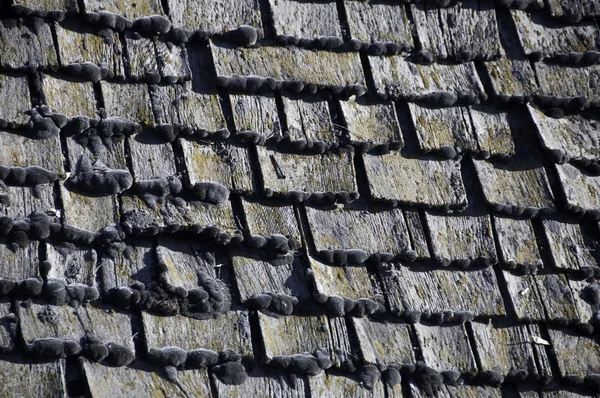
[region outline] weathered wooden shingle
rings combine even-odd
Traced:
[[[351,322],[358,338],[358,346],[362,360],[367,364],[396,364],[409,366],[415,364],[415,356],[407,325],[403,323],[381,322],[372,321],[366,318],[351,318]]]
[[[504,56],[498,60],[487,62],[484,64],[491,81],[492,92],[493,96],[504,102],[511,101],[522,103],[527,102],[533,98],[539,91],[534,72],[531,65],[528,60],[515,58],[512,59]]]
[[[600,6],[596,1],[578,0],[567,1],[561,0],[548,0],[547,4],[550,12],[550,15],[554,17],[563,19],[570,23],[577,22],[584,18],[588,18],[596,16],[600,16]]]
[[[24,168],[32,166],[40,167],[50,173],[54,173],[56,177],[64,174],[62,158],[62,153],[60,147],[60,138],[57,136],[53,136],[43,139],[33,139],[17,134],[10,133],[0,130],[0,147],[5,148],[0,154],[0,165],[7,167],[19,167]],[[28,182],[27,185],[36,185]]]
[[[444,65],[440,64],[422,65],[411,62],[399,56],[385,57],[369,56],[369,62],[372,70],[376,91],[380,96],[411,101],[419,100],[435,105],[452,105],[458,101],[466,103],[478,103],[487,97],[481,82],[475,70],[473,63],[467,63],[456,65]]]
[[[306,101],[293,98],[283,97],[283,106],[286,117],[288,131],[284,132],[284,136],[301,149],[305,148],[309,149],[313,149],[317,152],[321,153],[333,145],[337,143],[336,133],[331,118],[327,102],[323,101]]]
[[[61,198],[63,205],[63,220],[67,225],[84,230],[95,232],[111,224],[116,223],[119,219],[119,204],[116,195],[95,197],[87,196],[68,190],[61,184]]]
[[[6,360],[0,361],[0,370],[4,376],[5,380],[0,386],[0,395],[9,396],[17,396],[25,398],[32,398],[42,396],[55,397],[66,396],[67,392],[65,375],[66,371],[65,361],[61,359],[56,361],[36,364],[28,363],[11,362]]]
[[[515,147],[511,125],[513,115],[492,105],[475,105],[469,108],[469,114],[473,125],[473,129],[479,145],[479,156],[485,158],[496,156],[502,158],[506,158],[515,155]]]
[[[209,376],[207,370],[185,370],[177,373],[177,383],[172,382],[161,376],[157,369],[137,366],[116,368],[93,363],[83,359],[81,366],[92,398],[109,398],[132,394],[136,396],[151,396],[155,394],[166,397],[173,397],[181,395],[192,398],[206,398],[211,396]]]
[[[289,88],[297,92],[305,91],[313,93],[319,89],[328,89],[338,92],[343,92],[350,96],[354,94],[361,95],[366,91],[366,85],[358,53],[339,53],[324,51],[316,52],[292,47],[288,48],[268,46],[252,49],[232,49],[219,46],[211,42],[211,48],[214,58],[218,82],[221,86],[236,90],[256,91],[263,88],[272,90],[278,88]]]
[[[334,153],[323,155],[306,156],[272,151],[262,147],[257,147],[264,192],[268,196],[280,197],[293,202],[309,200],[317,202],[333,202],[348,203],[358,198],[352,154],[348,152]]]
[[[190,31],[199,31],[212,35],[222,33],[233,30],[243,25],[248,25],[257,28],[261,28],[261,17],[258,2],[254,0],[245,0],[241,1],[233,0],[203,0],[199,1],[195,0],[168,0],[170,15],[174,27],[184,29]]]
[[[248,372],[248,378],[240,385],[235,385],[223,383],[216,376],[212,379],[215,384],[219,396],[225,396],[233,398],[260,398],[265,396],[265,394],[285,398],[305,398],[305,384],[306,382],[304,378],[297,378],[294,384],[285,379],[285,373],[281,372],[267,372],[262,367],[254,366],[253,372]]]
[[[250,239],[249,244],[254,247],[280,251],[294,250],[301,245],[301,239],[299,227],[295,209],[289,205],[282,205],[278,203],[260,202],[251,202],[244,199],[242,202],[247,226]]]
[[[534,233],[532,225],[530,220],[518,220],[505,217],[493,216],[495,232],[498,240],[500,250],[499,254],[502,265],[509,269],[519,268],[527,272],[535,272],[538,268],[542,268],[544,265],[541,259],[539,250]]]
[[[31,110],[31,103],[28,85],[28,79],[24,76],[20,77],[8,75],[0,75],[0,99],[2,106],[0,109],[0,125],[7,126],[20,126],[26,124],[29,119],[25,112]]]
[[[398,151],[386,155],[380,156],[365,155],[364,160],[366,172],[369,182],[369,188],[374,199],[379,200],[412,204],[425,207],[440,208],[447,210],[452,209],[459,209],[466,206],[466,195],[460,171],[460,163],[453,160],[446,161],[411,159],[403,157]]]
[[[147,132],[143,132],[133,136],[128,140],[133,174],[136,181],[153,179],[159,177],[169,177],[177,174],[175,160],[175,156],[172,145],[154,134]]]
[[[459,386],[445,385],[441,385],[435,395],[440,398],[475,398],[479,397],[492,398],[500,398],[504,396],[501,389],[484,386],[479,386],[463,385]],[[419,388],[414,382],[410,382],[410,390],[413,398],[423,398],[430,397],[433,393],[430,393],[431,389]],[[538,398],[537,393],[534,398]]]
[[[515,163],[505,165],[497,162],[480,161],[474,160],[475,168],[484,193],[486,202],[496,211],[511,215],[523,215],[527,217],[535,217],[541,214],[548,214],[556,211],[553,194],[544,167],[538,162],[529,162],[528,168],[524,169]]]
[[[55,245],[46,244],[46,261],[50,264],[50,268],[45,277],[64,281],[68,284],[84,284],[96,290],[97,288],[96,277],[97,255],[96,251],[92,249],[81,249],[68,245],[55,246]]]
[[[160,80],[154,43],[151,39],[126,34],[125,39],[125,46],[127,50],[127,61],[126,66],[129,79],[134,81],[145,80],[156,82]]]
[[[28,217],[33,211],[41,211],[50,214],[56,214],[56,208],[54,200],[53,184],[40,184],[33,186],[26,186],[22,187],[14,186],[7,186],[5,192],[8,197],[4,203],[0,204],[0,212],[5,215],[11,218]]]
[[[41,279],[39,268],[38,242],[30,242],[27,246],[14,250],[8,245],[6,241],[2,241],[0,245],[0,258],[3,265],[0,277],[2,281],[2,288],[5,294],[10,293],[16,283],[20,282],[27,279]]]
[[[567,209],[577,214],[584,215],[593,219],[600,219],[600,177],[590,175],[570,164],[555,165],[559,179],[562,192],[565,196]]]
[[[384,289],[393,313],[403,315],[414,321],[418,321],[421,317],[426,318],[428,314],[438,317],[442,314],[445,321],[466,321],[474,316],[495,317],[505,315],[504,303],[495,274],[491,268],[472,271],[441,270],[423,269],[398,265],[385,265],[380,267],[380,274],[382,278]]]
[[[51,30],[49,23],[37,23],[33,21],[21,22],[16,19],[3,19],[0,23],[0,53],[2,53],[0,60],[0,65],[4,68],[10,69],[25,70],[29,68],[52,69],[56,68],[58,65],[57,55],[53,43]]]
[[[104,102],[104,108],[108,116],[122,117],[145,126],[153,126],[154,122],[147,84],[129,84],[109,83],[101,81],[101,89]]]
[[[230,98],[235,126],[238,132],[244,134],[252,133],[257,134],[261,137],[261,141],[276,137],[280,137],[283,133],[274,96],[231,95]]]
[[[324,398],[332,398],[342,396],[358,398],[381,397],[386,396],[384,392],[384,385],[381,379],[375,379],[372,388],[368,389],[357,380],[346,376],[324,373],[319,375],[308,378],[308,385],[312,396],[316,396]]]
[[[216,182],[226,187],[231,191],[241,193],[249,193],[253,191],[251,168],[247,149],[231,145],[204,145],[195,140],[179,139],[182,146],[188,181],[191,186],[204,182]]]
[[[335,1],[329,0],[313,3],[301,2],[293,0],[270,0],[269,3],[272,17],[277,38],[283,42],[293,44],[299,40],[302,42],[309,42],[315,39],[323,40],[330,39],[325,48],[336,47],[342,44],[341,36],[342,34],[337,12]],[[337,37],[336,41],[331,40],[330,37]]]
[[[12,302],[3,299],[0,303],[0,352],[3,354],[8,354],[14,349],[16,340],[18,318],[11,308]]]
[[[473,341],[477,350],[482,372],[496,372],[510,379],[517,380],[531,379],[536,380],[540,379],[549,380],[553,377],[550,363],[545,349],[543,345],[536,344],[536,338],[541,338],[540,327],[534,324],[505,327],[488,323],[473,322],[471,325],[474,337]]]
[[[99,273],[101,276],[103,293],[106,294],[113,289],[127,288],[134,284],[149,285],[156,277],[158,270],[156,262],[154,249],[151,240],[133,240],[127,250],[114,257],[105,256],[100,260]]]
[[[567,330],[549,328],[548,331],[553,350],[557,359],[561,376],[576,376],[583,377],[592,374],[600,374],[600,347],[592,337],[577,335]]]
[[[577,64],[578,60],[569,58],[569,53],[577,53],[580,61],[585,52],[598,52],[600,45],[598,41],[599,33],[596,24],[590,21],[586,21],[576,25],[565,24],[551,19],[541,12],[528,12],[512,9],[511,13],[514,20],[522,47],[526,54],[535,58],[552,58],[558,61],[567,61],[560,63]]]
[[[191,72],[188,60],[186,48],[181,45],[176,44],[172,42],[167,42],[156,39],[154,42],[156,50],[156,54],[158,67],[161,77],[164,82],[171,83],[187,80],[191,78]]]
[[[477,372],[477,367],[472,349],[469,342],[466,330],[464,325],[448,326],[427,326],[418,323],[414,325],[417,336],[425,362],[428,366],[441,372],[450,371],[473,375]],[[460,376],[456,375],[455,380]]]
[[[60,12],[60,16],[64,17],[64,13],[70,13],[78,10],[77,2],[73,0],[16,0],[12,2],[11,11],[18,13],[19,11],[23,12],[25,8],[25,15],[29,14],[29,13],[43,17],[50,17],[50,19],[58,18],[56,12]]]
[[[512,307],[518,320],[533,321],[541,321],[545,320],[544,308],[538,290],[535,285],[535,280],[533,275],[517,275],[513,274],[508,271],[502,271],[502,278],[507,287],[508,295],[508,299],[506,304]]]
[[[366,150],[372,149],[386,151],[390,149],[395,150],[400,149],[405,144],[399,124],[394,103],[388,102],[381,104],[369,104],[353,100],[348,101],[341,101],[341,105],[343,116],[347,126],[349,138],[359,149]],[[356,1],[352,0],[351,3],[356,3],[367,4],[360,1]]]
[[[288,315],[294,311],[294,307],[301,303],[309,302],[311,298],[305,276],[307,270],[298,256],[290,262],[284,264],[272,263],[259,259],[235,255],[232,260],[235,279],[241,302],[251,308],[264,309]]]
[[[424,3],[417,4],[411,8],[415,23],[418,36],[424,50],[431,54],[435,58],[465,61],[493,59],[500,56],[500,44],[494,5],[491,0],[480,1],[476,0],[465,0],[452,7],[436,8]]]
[[[497,256],[494,243],[490,215],[470,215],[440,216],[426,211],[425,221],[433,250],[432,254],[434,259],[443,266],[454,265],[465,268],[473,264],[491,265],[497,263]]]
[[[129,20],[133,20],[148,16],[157,15],[164,15],[160,0],[143,0],[132,3],[119,0],[104,1],[100,0],[83,0],[84,9],[86,13],[98,13],[103,11],[119,15]]]
[[[329,318],[323,315],[273,317],[259,312],[258,314],[263,347],[265,352],[267,363],[278,368],[282,368],[295,373],[306,373],[310,375],[321,373],[322,369],[327,369],[331,367],[340,368],[345,365],[345,361],[352,361],[352,350],[344,318]],[[295,361],[300,356],[304,357],[304,361],[312,363],[308,366],[304,367]]]
[[[124,170],[128,169],[125,154],[125,139],[124,135],[116,134],[109,136],[97,133],[94,129],[89,129],[83,134],[77,134],[66,137],[67,150],[68,154],[69,164],[73,166],[77,165],[81,158],[87,157],[93,162],[98,160],[111,169],[119,169]]]
[[[582,232],[582,228],[579,223],[567,222],[547,219],[549,220],[543,220],[543,229],[548,246],[548,250],[552,257],[554,267],[564,270],[576,270],[586,267],[597,266],[597,262],[592,254],[591,248],[586,245]]]
[[[96,104],[92,82],[81,82],[55,78],[45,74],[42,79],[42,90],[44,94],[46,104],[55,112],[69,117],[82,116],[86,116],[90,118],[97,118]]]
[[[383,2],[370,2],[351,0],[346,0],[344,3],[351,35],[353,39],[361,41],[365,46],[376,47],[370,50],[379,53],[397,54],[402,51],[406,51],[413,48],[413,39],[411,33],[411,26],[404,8],[403,4],[394,4]]]
[[[600,78],[600,64],[582,67],[571,67],[541,62],[535,64],[536,72],[540,87],[540,93],[543,97],[542,104],[552,107],[573,107],[581,109],[591,106],[600,106],[600,85],[597,83]]]

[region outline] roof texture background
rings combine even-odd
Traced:
[[[600,228],[600,0],[327,1],[275,0],[3,0],[0,9],[0,396],[307,397],[595,397],[600,391],[600,288],[597,284]]]

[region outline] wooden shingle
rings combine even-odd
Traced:
[[[232,385],[221,382],[218,378],[214,377],[213,378],[219,396],[225,396],[233,398],[260,398],[267,394],[283,398],[305,398],[305,378],[297,378],[295,385],[283,379],[284,373],[266,373],[263,369],[259,369],[255,366],[254,370],[248,374],[248,377],[244,383],[240,385]]]
[[[40,167],[50,173],[54,173],[56,177],[64,174],[62,158],[62,154],[60,146],[60,137],[56,136],[52,136],[44,139],[32,139],[19,134],[10,133],[0,130],[0,147],[6,149],[0,152],[0,164],[5,167],[19,167],[24,168],[32,166]],[[27,185],[36,185],[28,183]]]
[[[0,109],[0,122],[4,127],[12,125],[25,125],[29,119],[25,113],[31,109],[31,104],[30,95],[28,87],[28,81],[26,77],[20,77],[8,75],[0,75],[0,100],[3,105]]]
[[[595,220],[600,219],[600,177],[593,176],[585,172],[570,164],[556,165],[556,168],[561,189],[565,196],[567,209],[576,214],[584,215]]]
[[[129,20],[135,20],[146,16],[159,15],[164,15],[160,0],[142,0],[135,3],[131,3],[120,0],[114,0],[107,2],[100,0],[83,0],[84,9],[86,13],[105,11],[114,14],[120,15]]]
[[[360,353],[361,357],[366,364],[394,364],[410,366],[415,363],[415,356],[407,325],[403,323],[393,323],[389,322],[385,323],[373,321],[366,318],[351,318],[351,322],[358,338]]]
[[[251,242],[248,242],[251,246],[280,251],[285,251],[296,248],[302,244],[299,226],[295,209],[289,205],[282,205],[278,203],[260,202],[252,202],[244,199],[242,202],[249,234]],[[287,242],[283,242],[283,236]]]
[[[184,29],[190,31],[198,31],[207,33],[211,35],[222,33],[235,29],[243,25],[248,25],[257,28],[261,28],[261,17],[259,11],[258,3],[252,0],[245,0],[241,1],[231,0],[203,0],[199,1],[183,0],[168,0],[170,15],[174,27]],[[227,9],[227,13],[222,11]]]
[[[154,126],[154,121],[147,84],[130,84],[108,83],[100,82],[106,114],[109,116],[123,117],[143,126]]]
[[[543,221],[543,229],[548,245],[548,249],[553,259],[553,266],[562,270],[576,270],[586,267],[597,266],[597,262],[592,254],[590,247],[586,246],[582,232],[581,225],[577,223],[563,222],[548,219]]]
[[[237,131],[242,133],[249,132],[256,133],[264,139],[280,136],[283,132],[278,113],[275,97],[269,96],[231,95],[230,98],[234,121]]]
[[[169,177],[177,174],[175,160],[175,156],[171,144],[153,134],[143,132],[133,136],[128,140],[133,174],[136,181],[153,179],[159,177]]]
[[[331,0],[324,1],[317,3],[307,3],[290,0],[270,0],[269,3],[274,24],[275,32],[279,40],[287,44],[291,38],[309,42],[313,39],[327,37],[339,37],[337,42],[339,46],[342,43],[341,38],[342,34],[340,24],[337,15],[336,2]]]
[[[0,361],[0,370],[6,379],[0,386],[0,395],[9,396],[17,396],[25,398],[32,398],[42,396],[54,396],[58,397],[67,395],[67,390],[65,377],[66,369],[66,365],[64,360],[61,359],[56,361],[36,364],[28,363],[18,363],[6,361]]]
[[[384,385],[381,379],[376,379],[373,387],[370,391],[358,381],[352,378],[338,375],[324,373],[319,375],[308,378],[308,385],[312,396],[317,396],[325,398],[333,398],[342,396],[358,398],[381,397],[385,396],[384,389]]]
[[[4,68],[10,69],[25,70],[30,67],[44,69],[48,68],[51,69],[58,67],[58,61],[57,56],[53,42],[50,24],[46,23],[41,23],[37,25],[33,22],[21,23],[16,19],[3,19],[0,23],[0,51],[3,55],[0,61],[0,65]]]
[[[493,216],[495,232],[498,238],[500,251],[499,253],[501,262],[505,268],[512,269],[519,268],[531,272],[535,272],[538,268],[542,268],[544,265],[541,259],[539,250],[534,233],[532,225],[530,220],[517,220],[505,217]]]
[[[290,141],[299,143],[301,148],[307,145],[316,149],[315,143],[320,146],[318,152],[323,152],[330,147],[337,143],[336,133],[331,118],[327,102],[323,101],[304,101],[293,98],[283,97],[283,105],[286,118],[288,131],[284,133]]]
[[[541,62],[535,64],[536,72],[540,87],[540,94],[544,96],[542,103],[547,103],[552,107],[572,106],[580,109],[584,109],[590,106],[600,106],[600,86],[596,83],[600,78],[600,65],[595,65],[580,67],[571,67]]]
[[[551,343],[557,359],[561,376],[577,376],[581,377],[592,374],[600,374],[600,346],[591,337],[578,335],[572,333],[566,330],[549,328],[548,331]]]

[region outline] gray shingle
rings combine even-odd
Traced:
[[[15,19],[5,19],[0,22],[0,51],[3,55],[0,64],[3,67],[8,69],[25,70],[28,68],[52,69],[58,67],[58,60],[53,43],[50,25],[46,23],[42,23],[38,26],[33,22],[20,23]]]
[[[25,113],[31,109],[31,103],[27,77],[21,77],[6,75],[0,75],[0,100],[3,105],[0,110],[0,124],[7,126],[16,125],[18,126],[25,125],[29,119]]]

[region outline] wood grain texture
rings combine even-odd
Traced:
[[[261,28],[261,17],[257,0],[245,0],[241,1],[233,0],[202,0],[198,1],[194,0],[168,0],[170,15],[173,25],[178,28],[182,28],[191,31],[197,30],[211,34],[221,33],[235,29],[240,26],[245,25]],[[227,13],[222,11],[227,9]]]
[[[577,21],[583,18],[588,18],[600,15],[600,6],[596,1],[578,0],[569,1],[559,0],[549,0],[547,4],[550,12],[551,16],[564,19],[570,22]]]
[[[574,375],[579,376],[583,376],[600,373],[600,346],[591,338],[587,336],[575,335],[566,330],[549,328],[548,331],[551,343],[557,359],[561,376]]]
[[[218,182],[234,192],[245,193],[249,193],[253,191],[252,178],[252,169],[248,155],[248,151],[244,148],[226,144],[210,145],[204,145],[196,141],[184,139],[179,139],[183,150],[184,160],[190,185],[208,181]]]
[[[78,11],[77,2],[73,0],[18,0],[13,3],[14,4],[29,8],[32,10],[47,11],[47,12],[59,10],[64,11]]]
[[[41,184],[31,187],[23,187],[7,186],[4,193],[8,196],[8,203],[0,204],[0,214],[5,215],[11,218],[27,217],[33,212],[38,210],[50,214],[56,214],[56,208],[54,200],[53,184]]]
[[[519,220],[503,217],[493,216],[494,227],[498,239],[500,250],[499,254],[501,261],[505,267],[511,269],[523,267],[527,269],[536,269],[544,267],[534,233],[532,225],[530,220]]]
[[[377,286],[374,278],[370,275],[365,267],[357,267],[349,266],[341,267],[325,265],[318,261],[310,258],[310,265],[313,275],[316,291],[319,295],[323,295],[327,297],[332,297],[336,296],[353,300],[365,298],[375,301],[375,292],[374,285]]]
[[[271,96],[231,95],[230,98],[235,126],[238,132],[243,132],[248,131],[256,133],[267,139],[273,136],[278,136],[282,134],[282,127],[280,122],[275,98]]]
[[[12,310],[10,301],[0,302],[0,351],[4,354],[8,353],[14,349],[17,327],[17,318]]]
[[[257,235],[265,237],[269,237],[273,235],[283,235],[301,245],[301,239],[299,226],[294,207],[287,205],[280,205],[267,203],[251,202],[243,199],[242,203],[249,233],[252,236]]]
[[[56,361],[36,364],[19,362],[0,361],[0,370],[5,378],[4,382],[0,385],[0,395],[7,396],[17,396],[25,398],[31,398],[43,396],[56,398],[66,396],[67,392],[65,376],[66,370],[65,361],[61,359]]]
[[[577,214],[582,214],[596,220],[600,219],[600,177],[591,175],[570,164],[555,165],[557,171],[560,187],[565,196],[567,204],[566,205],[567,209]]]
[[[61,183],[60,188],[61,199],[63,204],[63,220],[68,225],[85,230],[95,232],[109,225],[119,221],[119,204],[116,195],[97,197],[86,196],[67,190]]]
[[[575,300],[574,294],[570,287],[567,279],[564,274],[558,275],[549,274],[547,275],[535,275],[534,278],[540,297],[542,303],[546,313],[546,317],[550,320],[556,320],[560,322],[564,322],[569,321],[575,323],[584,323],[589,321],[588,314],[580,312]]]
[[[460,386],[442,385],[439,390],[436,396],[440,398],[501,398],[503,395],[501,389],[484,386],[472,386],[466,385]],[[414,382],[410,382],[410,391],[413,398],[425,398],[429,396],[425,390],[418,387]]]
[[[351,100],[340,102],[344,119],[346,123],[351,141],[361,142],[368,142],[375,146],[382,144],[389,144],[400,149],[404,144],[404,140],[400,128],[395,107],[391,102],[373,105],[364,104]],[[345,3],[368,4],[364,2],[352,0]]]
[[[76,283],[81,283],[92,287],[96,287],[96,276],[97,254],[94,249],[82,249],[65,245],[57,246],[46,243],[46,260],[50,263],[51,267],[46,278],[50,278],[62,280],[69,284]]]
[[[96,104],[92,82],[80,82],[55,78],[45,74],[42,79],[42,89],[45,98],[45,102],[53,111],[68,117],[73,117],[82,115],[94,119],[98,119],[96,108]]]
[[[505,100],[515,100],[520,102],[531,97],[539,92],[534,72],[528,60],[520,59],[510,59],[506,56],[495,61],[491,61],[484,64],[490,77],[494,96],[499,97]]]
[[[158,69],[164,81],[173,82],[187,80],[191,77],[191,72],[187,58],[187,52],[185,47],[176,44],[155,39],[154,43],[155,45]]]
[[[169,177],[177,174],[175,156],[172,145],[153,134],[149,132],[144,132],[134,135],[128,139],[133,174],[136,181],[153,179],[159,177]]]
[[[293,98],[283,97],[283,106],[286,117],[289,137],[293,141],[304,141],[308,143],[315,142],[323,142],[328,146],[337,141],[327,102],[323,101],[306,101]],[[291,0],[282,0],[290,4],[295,2]],[[335,5],[334,3],[323,3],[328,6]],[[306,3],[305,6],[309,6],[313,4]]]
[[[158,75],[158,67],[154,42],[150,39],[146,38],[135,38],[131,35],[126,35],[125,40],[125,46],[127,50],[127,62],[126,64],[129,78],[135,81],[142,80],[151,75]]]
[[[130,20],[134,20],[145,16],[158,15],[164,15],[160,0],[142,0],[135,3],[135,5],[126,1],[120,0],[112,0],[108,1],[100,0],[84,0],[83,4],[85,12],[95,12],[106,11],[111,13],[120,15]]]
[[[511,114],[500,110],[496,107],[491,105],[475,105],[469,108],[469,114],[474,128],[474,132],[479,146],[479,153],[482,157],[499,156],[503,158],[515,155],[515,145],[512,137],[511,122]]]
[[[594,65],[577,68],[573,67],[562,66],[541,62],[535,64],[536,72],[542,94],[547,96],[561,99],[572,97],[584,97],[594,106],[600,105],[600,86],[596,83],[600,77],[600,65]]]
[[[498,282],[492,269],[488,268],[474,271],[438,270],[425,269],[423,270],[397,265],[380,267],[385,292],[390,304],[392,312],[399,314],[406,313],[430,313],[435,314],[468,312],[477,316],[494,317],[506,315],[504,302],[498,286]]]
[[[459,372],[463,374],[475,374],[477,371],[477,367],[472,349],[469,342],[466,330],[464,325],[452,326],[426,326],[418,323],[414,325],[415,327],[416,335],[419,342],[425,363],[429,366],[441,372],[450,370]]]
[[[415,356],[409,333],[408,326],[403,323],[384,323],[372,321],[366,318],[351,318],[350,321],[356,333],[359,342],[358,346],[362,360],[367,364],[379,364],[377,363],[390,364],[409,365],[415,363]]]
[[[0,24],[0,51],[3,55],[0,61],[0,65],[4,68],[11,69],[19,69],[24,70],[30,66],[43,69],[48,68],[56,68],[58,64],[57,54],[54,48],[50,24],[46,23],[42,23],[37,27],[31,23],[20,24],[15,20],[3,20]]]
[[[116,134],[109,137],[101,135],[90,129],[83,134],[66,137],[68,157],[70,165],[77,165],[81,158],[87,157],[93,162],[98,160],[111,169],[119,169],[124,170],[128,169],[125,152],[125,136]]]
[[[43,139],[33,139],[17,134],[10,133],[0,130],[0,146],[5,149],[0,153],[0,165],[7,167],[20,167],[25,168],[31,166],[38,166],[50,172],[60,175],[64,175],[62,156],[60,145],[60,138],[56,136]]]
[[[597,262],[592,254],[591,249],[585,243],[580,224],[563,222],[548,219],[543,221],[543,230],[546,238],[549,243],[548,249],[553,259],[553,264],[555,268],[566,270],[576,270],[584,267],[597,266]]]
[[[25,125],[29,119],[25,112],[31,109],[31,101],[28,86],[28,79],[25,77],[20,77],[4,75],[0,75],[0,100],[3,105],[0,109],[0,119],[8,123],[12,123],[16,125]]]
[[[218,396],[224,396],[234,398],[261,398],[265,396],[269,396],[285,398],[305,398],[305,386],[306,382],[304,378],[297,378],[293,384],[283,373],[266,373],[263,369],[255,367],[253,371],[249,372],[249,376],[243,384],[237,386],[225,384],[215,377],[212,379],[216,386]]]
[[[40,278],[38,267],[39,265],[38,242],[32,242],[22,248],[18,248],[14,250],[9,246],[5,240],[2,240],[0,244],[0,260],[3,265],[1,269],[1,278],[10,281],[19,282],[28,278]]]
[[[232,311],[215,318],[200,320],[186,317],[181,315],[166,317],[154,316],[142,311],[142,316],[147,350],[158,349],[169,347],[178,347],[186,351],[192,351],[200,349],[211,350],[218,353],[230,350],[247,359],[253,358],[248,313],[239,311]]]
[[[105,110],[108,116],[112,116],[123,117],[141,125],[148,126],[153,126],[154,122],[147,84],[129,84],[109,83],[102,81],[100,83],[102,93],[104,100]]]
[[[516,275],[506,271],[502,271],[502,277],[507,286],[508,296],[507,304],[512,307],[518,320],[531,321],[544,321],[545,317],[544,308],[541,296],[536,287],[534,276],[530,275]]]
[[[466,195],[460,172],[460,164],[452,160],[442,161],[410,159],[403,157],[399,152],[393,152],[387,155],[379,156],[365,155],[364,160],[367,176],[369,180],[369,188],[374,199],[388,201],[395,201],[427,207],[450,209],[463,208],[466,204]]]
[[[344,4],[352,38],[360,40],[364,43],[383,42],[389,42],[413,47],[413,39],[411,33],[411,26],[403,6],[396,4],[390,4],[383,2],[369,2],[350,0],[345,0]]]
[[[404,210],[404,216],[408,229],[413,249],[417,254],[417,258],[426,258],[430,257],[430,253],[424,227],[418,210],[410,208]]]
[[[310,39],[322,36],[342,36],[340,24],[337,13],[336,5],[335,1],[330,0],[317,3],[309,3],[299,2],[292,0],[269,0],[270,7],[275,29],[277,35],[291,36],[306,39]]]
[[[192,370],[178,371],[178,384],[170,382],[153,368],[137,367],[110,367],[92,363],[86,360],[82,360],[81,367],[86,378],[90,393],[92,398],[112,398],[132,396],[149,396],[163,398],[171,397],[184,398],[206,398],[211,397],[209,378],[207,370]],[[110,380],[109,384],[105,380]]]
[[[360,398],[377,397],[381,397],[385,396],[384,389],[384,385],[381,379],[377,379],[371,391],[361,385],[360,381],[344,376],[324,373],[316,376],[308,377],[308,385],[312,396],[316,396],[326,398],[333,398],[342,396]]]
[[[122,287],[128,287],[135,283],[140,283],[147,285],[155,279],[158,272],[153,245],[149,239],[143,240],[134,240],[132,246],[129,246],[127,252],[120,253],[116,258],[105,256],[100,259],[101,266],[99,270],[101,276],[103,292],[106,293],[111,289]]]

